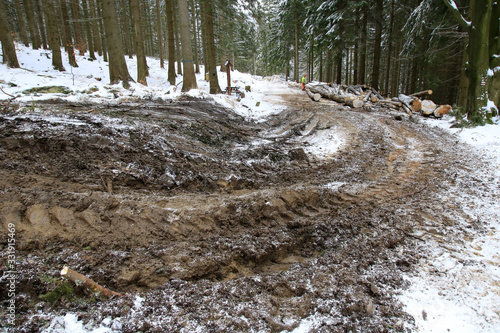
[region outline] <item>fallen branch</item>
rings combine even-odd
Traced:
[[[10,99],[9,99],[6,105],[3,110],[3,112],[7,112],[9,108],[11,103],[18,97],[16,96],[14,96],[8,93],[6,93],[0,86],[0,89],[2,92],[12,98]]]
[[[433,91],[429,89],[430,90],[426,90],[412,94],[409,96],[416,97],[424,97],[428,95],[432,95],[433,93]]]
[[[66,266],[64,266],[60,273],[62,276],[67,278],[72,281],[77,285],[82,285],[91,291],[100,295],[107,297],[118,296],[122,296],[122,294],[112,291],[101,286],[95,282],[91,279],[71,269]]]

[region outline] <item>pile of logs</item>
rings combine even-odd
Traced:
[[[451,105],[437,105],[426,97],[432,95],[432,90],[427,90],[409,95],[400,94],[398,97],[389,98],[385,98],[378,92],[374,89],[366,85],[349,85],[327,84],[307,84],[306,91],[309,97],[314,101],[318,101],[322,98],[326,98],[345,105],[355,108],[363,108],[371,110],[377,106],[396,111],[401,111],[410,114],[419,113],[425,116],[433,116],[437,118],[441,118],[452,110]]]

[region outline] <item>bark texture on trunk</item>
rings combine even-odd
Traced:
[[[105,29],[106,33],[105,33],[108,51],[109,53],[109,65],[110,83],[115,84],[122,80],[123,83],[123,87],[129,89],[129,81],[133,81],[129,74],[124,56],[124,54],[117,16],[115,4],[114,0],[102,0],[102,10]]]
[[[7,62],[7,66],[11,68],[20,68],[18,61],[16,53],[14,44],[12,38],[11,31],[9,23],[4,6],[1,0],[0,1],[0,39],[4,52],[4,58]]]
[[[186,0],[178,0],[179,12],[181,41],[183,58],[182,62],[183,64],[183,84],[182,91],[186,92],[192,89],[198,89],[194,68],[194,63],[191,40],[190,25],[190,21],[188,5]]]
[[[131,13],[132,15],[135,34],[134,37],[135,43],[135,47],[137,58],[137,82],[147,86],[147,82],[146,78],[148,75],[148,69],[145,52],[142,28],[140,14],[140,5],[138,0],[130,0]]]
[[[217,72],[216,69],[216,54],[214,34],[213,13],[213,5],[212,0],[205,0],[204,3],[205,29],[207,47],[207,53],[209,69],[210,90],[210,94],[216,94],[221,93],[220,85],[219,85]]]
[[[45,0],[43,3],[43,9],[46,22],[47,26],[48,40],[49,46],[52,51],[52,64],[54,68],[60,71],[65,71],[62,61],[60,38],[58,30],[57,23],[55,8],[53,0]]]
[[[174,20],[173,11],[173,7],[172,0],[165,0],[166,10],[167,23],[168,45],[168,80],[171,85],[175,85],[176,76],[175,67],[175,42],[174,29],[173,18]]]

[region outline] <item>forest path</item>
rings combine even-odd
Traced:
[[[151,102],[125,105],[98,105],[42,104],[43,115],[36,112],[2,115],[0,208],[3,226],[15,222],[18,238],[22,292],[34,299],[51,289],[44,276],[57,277],[63,263],[120,292],[138,292],[147,296],[141,308],[132,313],[123,312],[131,297],[87,306],[123,319],[130,330],[140,330],[146,322],[167,332],[204,326],[207,331],[260,329],[266,331],[292,330],[309,318],[318,318],[315,331],[359,328],[370,329],[411,327],[413,319],[402,312],[395,295],[406,284],[403,277],[425,253],[418,249],[427,238],[453,243],[460,237],[473,237],[470,227],[476,227],[451,197],[443,200],[442,195],[467,168],[466,151],[458,148],[451,137],[409,119],[398,121],[391,115],[347,108],[328,101],[312,102],[300,90],[288,89],[277,91],[286,110],[254,124],[210,102],[188,98],[169,104]],[[30,306],[19,315],[26,325],[36,325]],[[72,311],[81,311],[81,305],[71,303]],[[457,224],[457,214],[465,221]]]

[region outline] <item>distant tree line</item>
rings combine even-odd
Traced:
[[[280,74],[296,82],[305,73],[310,80],[348,84],[368,84],[386,96],[396,96],[401,93],[407,94],[426,89],[434,90],[433,98],[440,104],[451,103],[463,107],[473,122],[480,123],[495,115],[495,110],[487,107],[489,101],[500,106],[500,55],[499,29],[500,7],[495,0],[238,0],[0,0],[0,37],[5,62],[12,67],[18,67],[13,40],[35,48],[52,49],[53,67],[63,71],[61,47],[65,49],[71,66],[76,66],[75,51],[92,59],[99,55],[109,62],[111,83],[122,82],[126,86],[132,80],[123,57],[137,55],[137,81],[146,85],[149,72],[146,56],[159,57],[162,69],[167,59],[168,80],[173,84],[177,75],[183,75],[183,91],[197,87],[194,76],[203,64],[210,80],[211,93],[220,92],[215,66],[223,66],[228,58],[240,71],[263,75]]]
[[[11,67],[19,67],[13,42],[16,40],[35,49],[43,48],[52,51],[52,64],[55,69],[64,71],[61,52],[63,46],[69,59],[70,66],[77,67],[75,51],[92,59],[96,59],[96,53],[109,63],[111,83],[123,82],[125,87],[132,80],[123,57],[137,55],[137,81],[146,85],[149,69],[146,56],[158,57],[162,68],[168,58],[168,76],[171,84],[175,84],[176,75],[183,75],[183,89],[188,90],[197,86],[194,74],[200,71],[200,64],[204,64],[211,81],[211,91],[216,92],[220,91],[215,72],[216,66],[224,64],[228,59],[242,71],[255,71],[255,62],[258,42],[256,38],[257,26],[255,20],[248,20],[258,14],[257,1],[253,0],[242,1],[216,0],[195,1],[190,0],[0,0],[0,38],[3,50],[3,60]]]
[[[260,34],[261,40],[260,47],[264,73],[282,73],[296,81],[305,73],[310,80],[315,80],[348,84],[368,84],[387,96],[396,96],[400,93],[408,94],[429,88],[434,91],[433,98],[440,104],[452,103],[462,107],[473,123],[482,123],[495,115],[500,105],[500,53],[499,30],[500,6],[496,0],[290,0],[263,0],[266,9]],[[487,107],[488,101],[495,102],[496,110]]]

